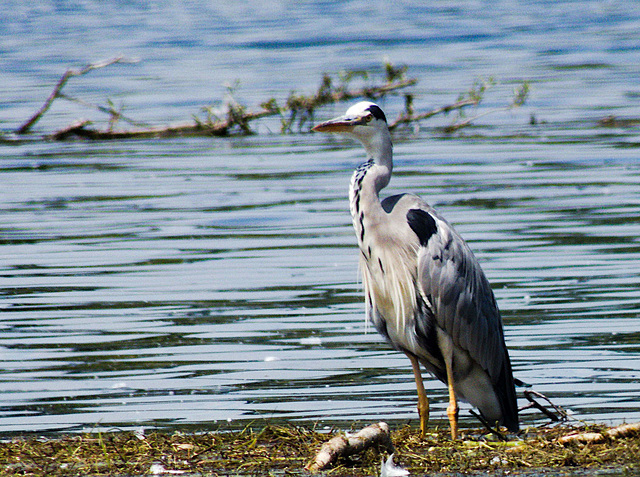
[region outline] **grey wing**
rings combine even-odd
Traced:
[[[518,431],[518,411],[512,369],[504,339],[502,320],[493,292],[477,260],[465,242],[446,221],[424,203],[418,208],[410,209],[407,214],[407,221],[419,240],[420,246],[418,253],[417,286],[427,307],[430,318],[450,336],[455,346],[467,351],[470,357],[484,369],[488,375],[500,404],[503,424],[512,431]],[[423,333],[426,343],[434,341]]]
[[[426,210],[421,208],[409,210],[407,217],[410,226],[419,237],[421,245],[418,254],[418,266],[417,281],[419,289],[430,306],[435,322],[451,336],[454,344],[468,352],[471,357],[487,371],[494,385],[508,359],[504,342],[501,317],[491,288],[477,260],[465,242],[448,223],[430,208]]]

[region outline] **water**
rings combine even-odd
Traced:
[[[40,106],[65,68],[122,54],[141,59],[135,65],[115,65],[72,80],[64,91],[103,104],[108,96],[131,117],[156,124],[189,119],[202,106],[219,103],[233,84],[235,99],[255,109],[265,99],[315,91],[324,72],[370,68],[380,70],[384,59],[407,66],[420,83],[413,89],[417,109],[450,104],[479,77],[497,80],[478,113],[507,104],[515,83],[530,80],[533,93],[524,108],[478,118],[473,127],[449,136],[440,130],[454,117],[437,118],[395,136],[396,170],[388,192],[416,191],[436,206],[471,244],[492,283],[502,312],[515,374],[580,419],[613,424],[640,420],[640,185],[637,126],[599,127],[598,120],[610,115],[631,119],[640,117],[640,9],[626,2],[431,2],[429,7],[409,2],[351,2],[270,2],[266,4],[146,2],[9,3],[0,22],[1,129],[7,136]],[[408,359],[392,351],[364,322],[356,249],[345,195],[351,171],[362,159],[362,149],[351,142],[317,134],[278,135],[278,119],[260,121],[251,137],[60,143],[29,141],[0,143],[0,284],[0,434],[126,428],[211,430],[272,422],[348,427],[355,421],[417,422],[416,396]],[[50,132],[81,117],[105,122],[100,114],[59,100],[36,127],[36,135]],[[446,388],[430,379],[426,384],[435,424],[446,425]],[[380,102],[391,119],[402,109],[401,96]],[[346,104],[319,111],[322,120],[345,110]],[[540,414],[524,413],[524,424],[542,422]],[[475,424],[463,408],[464,425]]]

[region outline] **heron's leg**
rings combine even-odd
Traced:
[[[429,402],[424,388],[419,360],[411,353],[406,353],[411,362],[418,394],[418,409],[420,421],[421,436],[425,435],[429,418]]]
[[[453,440],[456,440],[458,436],[458,418],[459,410],[456,396],[454,388],[454,381],[451,360],[445,359],[449,397],[449,404],[447,408],[447,414],[450,422],[451,434]]]

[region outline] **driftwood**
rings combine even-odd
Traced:
[[[380,422],[366,427],[355,434],[350,436],[343,435],[339,435],[333,438],[324,444],[313,460],[305,466],[305,469],[312,472],[320,471],[335,463],[339,458],[360,453],[373,446],[383,446],[389,453],[393,453],[394,449],[390,435],[389,426],[384,422]]]
[[[163,138],[181,136],[227,136],[231,128],[239,125],[238,119],[230,118],[212,123],[187,122],[172,125],[119,131],[94,129],[86,127],[92,123],[86,120],[78,121],[51,134],[48,138],[55,140],[65,140],[71,137],[77,137],[95,140],[124,139]],[[263,111],[244,113],[241,121],[246,122],[275,114],[271,111],[263,110]]]
[[[582,432],[569,434],[558,438],[558,442],[564,445],[576,443],[586,444],[591,443],[603,443],[612,440],[637,436],[640,436],[640,422],[627,424],[612,428],[602,432]]]

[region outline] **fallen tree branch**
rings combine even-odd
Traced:
[[[39,120],[46,112],[48,110],[55,99],[60,96],[62,90],[71,77],[83,75],[93,70],[111,65],[117,63],[130,63],[134,61],[121,56],[120,56],[107,60],[90,64],[79,70],[69,69],[65,72],[56,85],[52,92],[46,100],[42,107],[30,118],[17,129],[16,134],[26,134]]]
[[[363,452],[370,447],[382,445],[389,453],[394,453],[394,448],[391,439],[388,425],[384,421],[368,426],[351,436],[339,435],[333,438],[324,444],[313,460],[306,465],[305,469],[311,472],[315,472],[323,470],[336,462],[338,458],[352,455]]]
[[[558,438],[558,442],[563,445],[578,443],[584,444],[593,443],[603,443],[612,440],[631,437],[640,436],[640,422],[622,425],[614,428],[609,429],[603,432],[584,432],[574,433]]]
[[[54,140],[63,140],[73,137],[77,137],[95,140],[124,139],[135,139],[184,136],[227,136],[231,128],[240,124],[240,120],[244,123],[267,116],[275,114],[272,110],[263,110],[262,111],[243,113],[240,119],[236,117],[210,123],[189,122],[165,126],[126,130],[103,130],[88,128],[90,121],[79,121],[54,133],[47,137]]]
[[[348,72],[342,75],[337,86],[331,76],[325,74],[317,91],[310,95],[290,94],[284,106],[280,107],[273,98],[261,104],[261,110],[252,112],[232,99],[226,102],[226,112],[218,116],[211,107],[204,107],[205,118],[194,117],[194,121],[160,126],[152,126],[125,116],[108,100],[108,107],[95,105],[62,93],[62,89],[72,77],[83,75],[95,69],[118,63],[133,62],[121,56],[91,64],[79,69],[67,69],[41,108],[15,132],[20,135],[27,134],[49,109],[56,98],[66,99],[107,114],[109,118],[108,128],[92,127],[89,121],[77,121],[46,136],[45,139],[64,140],[75,137],[97,140],[152,138],[163,138],[179,136],[228,136],[232,134],[251,134],[250,122],[264,117],[279,115],[281,119],[281,129],[283,133],[291,132],[295,123],[301,132],[306,125],[314,122],[313,116],[316,109],[325,105],[360,98],[376,99],[416,84],[417,79],[405,77],[406,67],[396,68],[389,63],[385,64],[385,84],[349,89],[349,82],[354,76],[368,77],[367,72]],[[405,93],[405,111],[388,127],[392,130],[402,125],[430,118],[436,115],[457,111],[460,118],[465,107],[478,105],[493,80],[485,81],[477,80],[469,91],[450,104],[422,113],[415,113],[413,106],[413,94]],[[451,132],[467,125],[472,121],[484,115],[493,113],[499,110],[507,110],[523,104],[529,90],[526,82],[516,92],[512,105],[482,113],[470,119],[453,124],[444,130]],[[116,129],[115,125],[120,119],[132,125],[132,129]]]
[[[63,140],[71,136],[76,136],[81,135],[81,132],[85,130],[84,127],[91,123],[89,120],[80,120],[73,123],[66,127],[59,130],[52,134],[50,138],[54,140]]]
[[[49,135],[48,139],[59,140],[65,140],[71,137],[77,137],[95,140],[124,139],[135,139],[156,137],[195,136],[228,136],[233,128],[239,129],[242,134],[250,134],[249,123],[257,119],[289,112],[291,118],[283,123],[283,132],[290,130],[291,125],[302,110],[310,116],[315,109],[323,105],[359,97],[380,97],[389,92],[415,84],[416,79],[409,79],[387,84],[352,90],[343,89],[328,91],[323,85],[313,96],[291,96],[287,102],[287,108],[281,109],[272,101],[263,104],[263,109],[255,112],[248,112],[241,106],[234,102],[228,104],[228,110],[225,119],[198,121],[181,123],[172,125],[124,130],[102,130],[88,127],[89,122],[76,122]],[[112,108],[97,108],[112,115]],[[300,124],[304,123],[305,119],[300,119]]]

